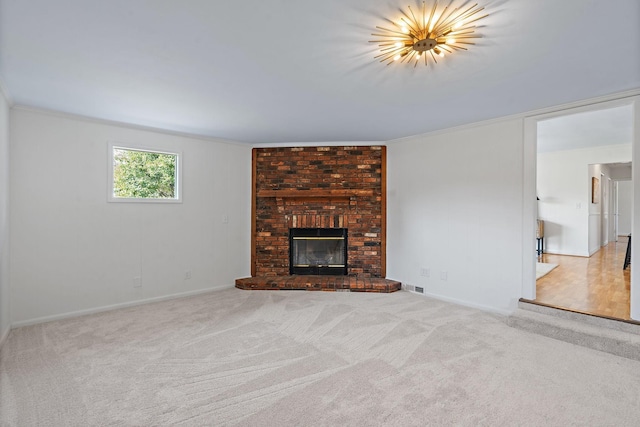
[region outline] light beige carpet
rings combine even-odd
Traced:
[[[229,289],[189,298],[163,302],[12,330],[0,354],[0,426],[195,426],[228,425],[274,426],[422,426],[426,425],[495,426],[637,426],[640,419],[640,363],[508,327],[502,317],[404,292],[380,295],[373,294],[288,291],[247,291]]]
[[[545,263],[537,262],[536,265],[536,280],[544,276],[550,272],[557,267],[558,267],[558,264],[550,263]]]

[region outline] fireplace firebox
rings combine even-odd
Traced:
[[[290,274],[309,275],[347,275],[347,228],[291,228],[289,232]]]

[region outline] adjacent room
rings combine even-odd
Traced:
[[[640,278],[633,267],[640,261],[639,231],[640,179],[633,165],[640,161],[640,2],[615,0],[603,4],[581,0],[435,1],[330,0],[316,3],[273,0],[226,2],[202,0],[0,0],[0,426],[127,425],[635,425],[640,417]],[[615,44],[602,27],[616,22]]]
[[[625,319],[630,319],[630,266],[625,260],[630,243],[633,195],[632,167],[633,113],[631,106],[622,106],[565,115],[538,122],[537,145],[537,210],[541,233],[537,268],[543,271],[536,282],[536,301],[596,315]]]

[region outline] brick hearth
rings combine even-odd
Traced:
[[[320,276],[294,275],[296,276],[260,277],[245,278],[236,280],[236,287],[240,289],[249,290],[298,290],[321,291],[337,291],[368,292],[388,293],[397,291],[401,289],[401,282],[379,278],[372,278],[348,276]]]

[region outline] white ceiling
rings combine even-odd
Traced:
[[[539,153],[546,152],[570,150],[609,145],[631,144],[633,140],[633,109],[631,105],[567,115],[537,122],[537,149]]]
[[[369,42],[376,25],[384,25],[384,17],[396,18],[398,9],[416,1],[364,0],[236,0],[0,0],[0,80],[15,104],[176,131],[247,142],[383,141],[632,89],[640,88],[640,0],[478,0],[490,15],[479,30],[484,38],[467,52],[459,52],[428,68],[394,64],[386,66],[374,61],[375,45]]]

